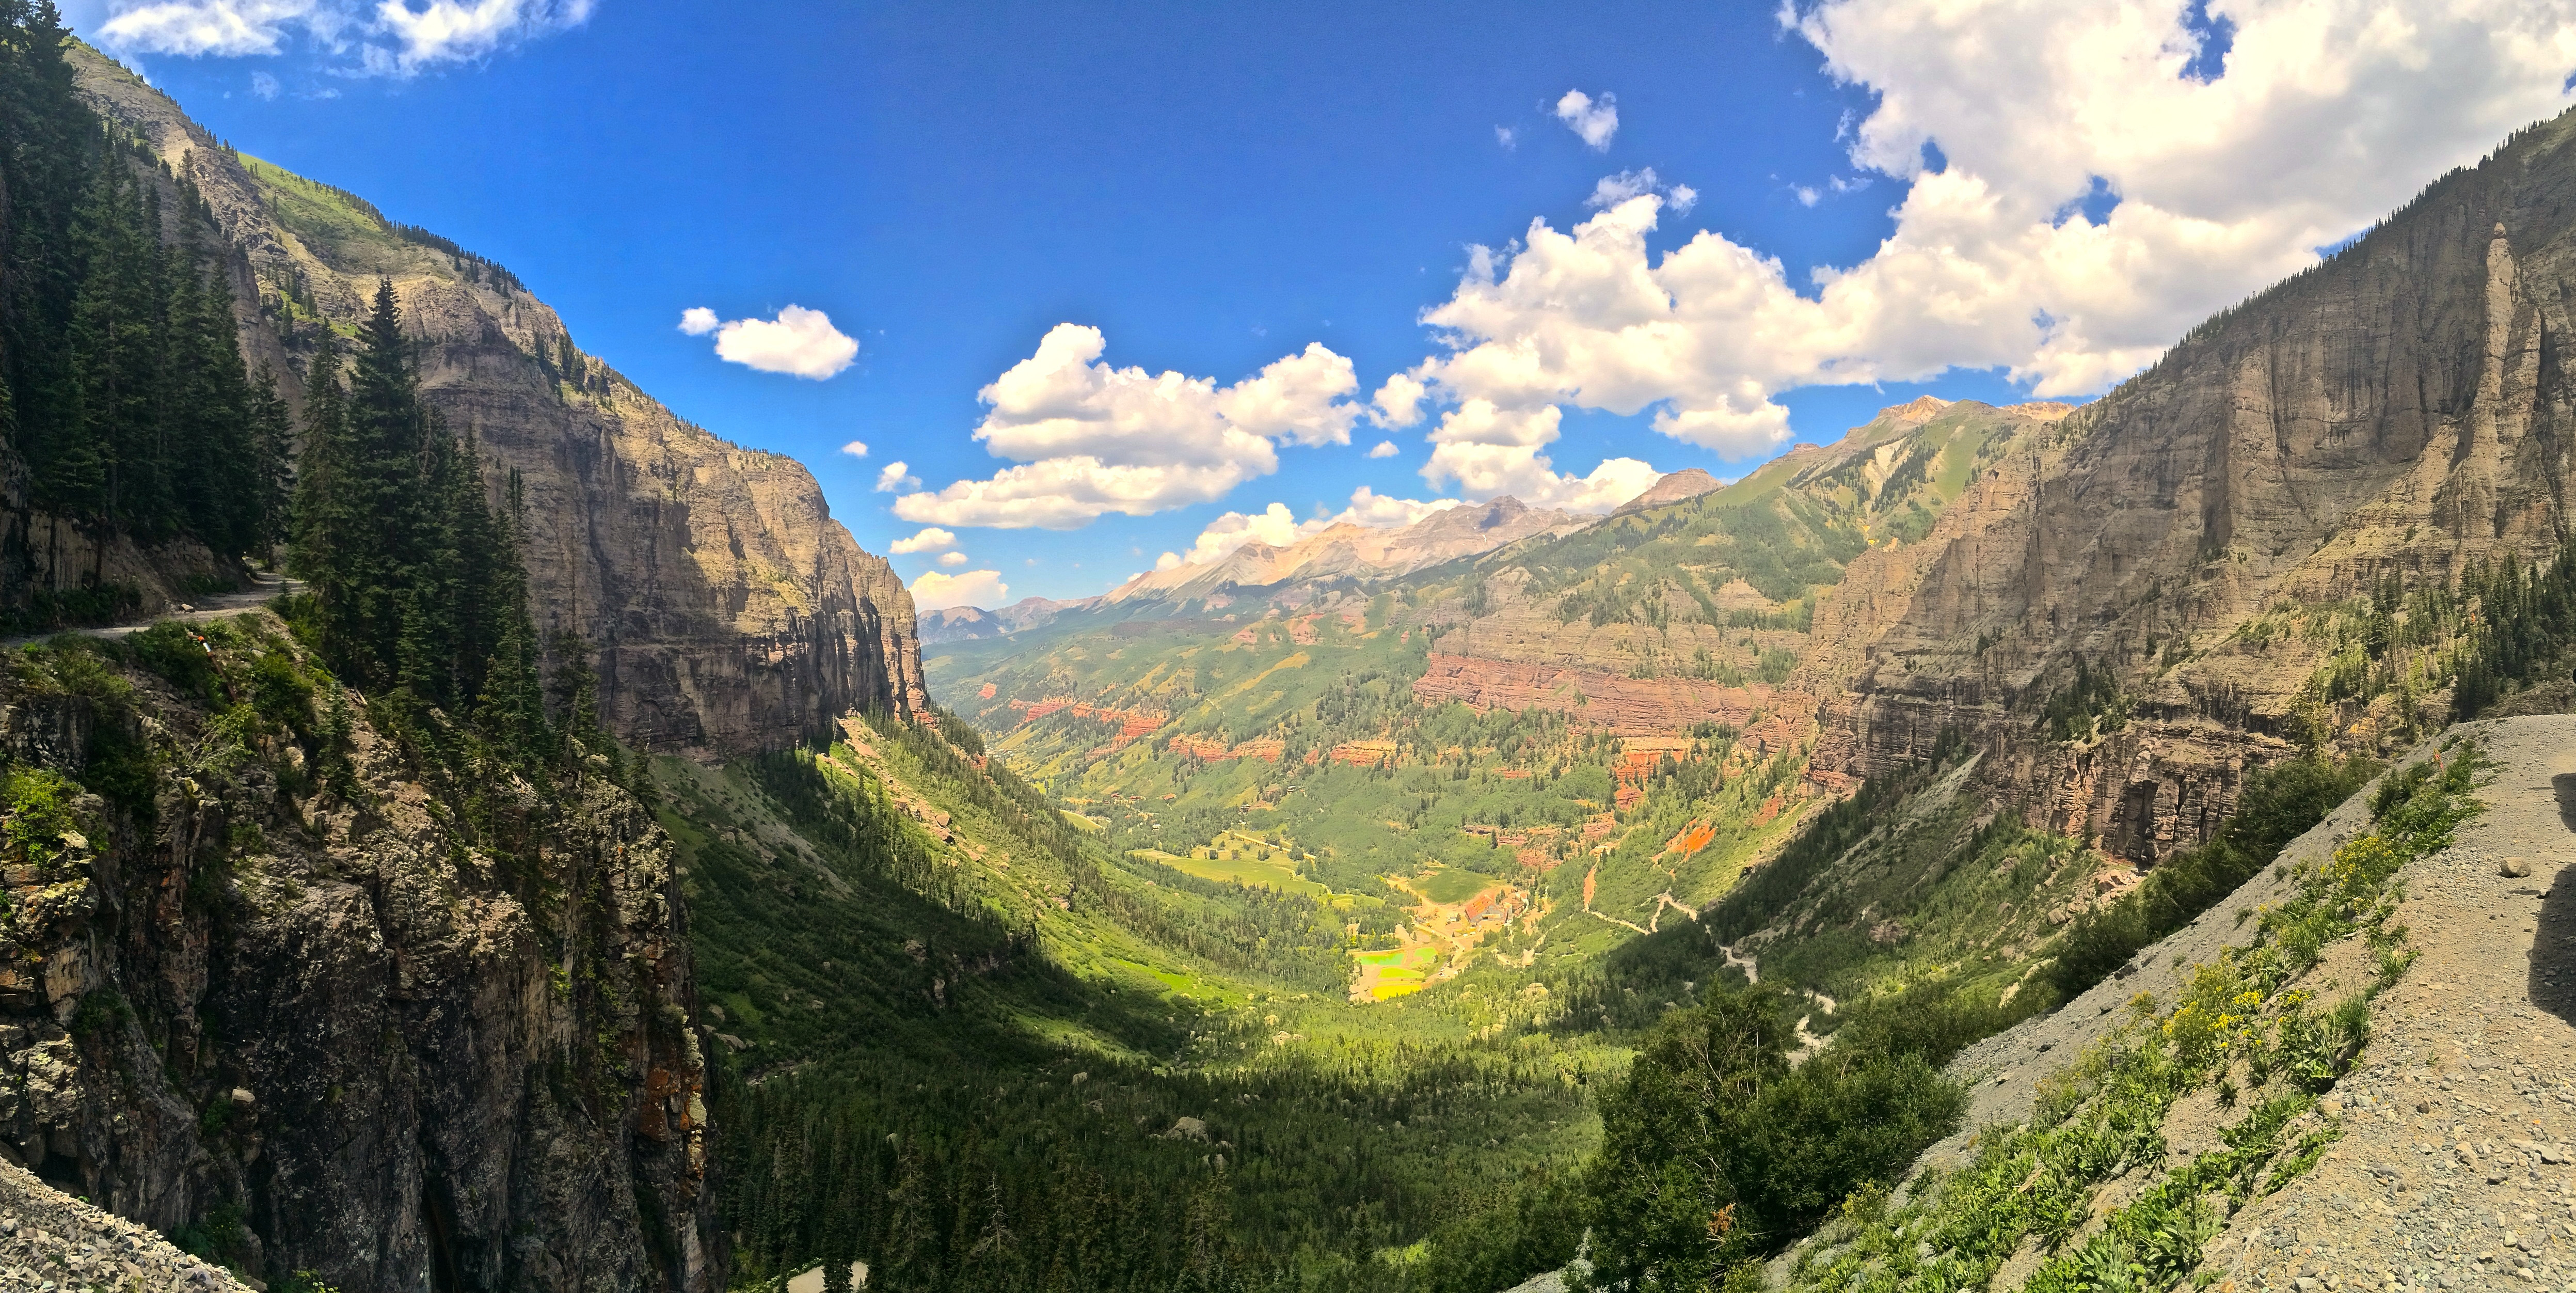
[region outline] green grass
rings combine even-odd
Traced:
[[[1282,863],[1238,858],[1233,860],[1165,854],[1152,850],[1138,850],[1138,856],[1147,856],[1188,874],[1215,881],[1267,886],[1271,888],[1320,897],[1331,893],[1327,887],[1299,876],[1291,865]]]
[[[1494,877],[1470,871],[1443,869],[1415,879],[1410,883],[1432,902],[1446,905],[1464,902],[1478,893],[1498,885]]]

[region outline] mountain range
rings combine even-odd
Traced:
[[[2396,883],[2458,872],[2455,830],[2520,873],[2561,720],[2448,729],[2456,720],[2575,709],[2571,397],[2558,352],[2576,243],[2576,115],[2528,128],[2310,269],[2197,326],[2154,365],[2088,405],[1914,400],[1727,481],[1686,469],[1597,518],[1488,499],[1379,529],[1344,522],[1139,574],[1099,597],[917,613],[893,571],[833,520],[810,471],[682,421],[593,354],[507,268],[216,140],[134,74],[75,42],[62,55],[85,120],[59,145],[150,196],[168,247],[211,247],[245,371],[265,369],[293,426],[325,426],[337,390],[311,376],[396,304],[407,345],[369,349],[472,454],[462,494],[499,501],[523,582],[543,715],[338,677],[313,595],[139,627],[252,571],[214,539],[47,510],[17,424],[0,458],[0,608],[34,626],[133,621],[11,649],[0,677],[0,1157],[272,1288],[649,1289],[867,1287],[1501,1289],[1575,1264],[1656,1284],[2082,1283],[2066,1252],[2164,1288],[2220,1261],[2210,1227],[2154,1208],[2273,1218],[2364,1186],[2326,1152],[2334,1082],[2382,1100],[2403,1078],[2361,1048],[2373,994],[2495,932],[2445,907],[2409,951]],[[1996,1095],[2061,1042],[2091,1058],[2040,1103]],[[2261,1045],[2192,1049],[2195,992]],[[2521,777],[2483,834],[2478,775]],[[2443,1151],[2499,1189],[2503,1147]],[[34,211],[42,169],[12,160],[6,199]],[[2376,983],[2330,1019],[2306,1000]],[[2205,1155],[2166,1167],[2164,1128]]]

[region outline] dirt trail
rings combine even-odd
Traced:
[[[276,598],[303,590],[304,583],[271,572],[253,571],[251,588],[236,592],[212,594],[171,611],[115,625],[70,628],[51,633],[0,639],[0,648],[12,648],[46,640],[64,633],[111,640],[129,636],[164,620],[200,623],[257,608]]]
[[[2576,715],[2492,720],[2452,729],[2478,739],[2495,765],[2478,795],[2488,809],[2460,830],[2452,848],[2408,867],[2400,917],[2421,957],[2372,1007],[2372,1039],[2359,1064],[2319,1106],[2344,1135],[2313,1172],[2239,1212],[2207,1247],[2202,1272],[2219,1292],[2576,1287],[2576,1071]],[[2107,1031],[2142,990],[2168,1000],[2191,965],[2238,941],[2237,912],[2287,896],[2277,867],[2068,1006],[1969,1049],[1952,1069],[1976,1082],[1969,1127],[2027,1118],[2034,1080]],[[2369,823],[2358,796],[2282,854],[2283,864],[2321,857]],[[2166,1141],[2178,1149],[2199,1147],[2214,1134],[2199,1100],[2185,1100],[2166,1124]],[[1926,1161],[1956,1160],[1962,1136],[1927,1153]]]

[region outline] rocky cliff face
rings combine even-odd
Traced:
[[[2568,532],[2576,427],[2560,347],[2571,326],[2566,285],[2576,274],[2576,119],[2527,130],[2480,167],[2450,175],[2347,251],[2199,327],[2154,368],[1989,467],[1967,506],[1951,508],[1922,546],[1859,561],[1817,620],[1835,648],[1811,676],[1823,696],[1817,775],[1832,780],[1883,772],[1949,726],[1980,733],[2016,790],[2060,828],[2100,837],[2113,852],[2145,862],[2199,839],[2228,806],[2244,768],[2315,736],[2370,748],[2440,725],[2447,704],[2439,694],[2339,707],[2312,680],[2339,643],[2319,631],[2279,632],[2265,618],[2322,625],[2320,613],[2392,581],[2408,590],[2449,586],[2471,561],[2549,554]],[[2065,687],[2077,655],[2115,674],[2130,717],[2116,733],[2065,745],[2033,738],[2035,700]]]
[[[247,359],[269,365],[300,408],[299,378],[323,323],[359,319],[380,275],[394,282],[408,326],[420,337],[423,391],[456,431],[476,434],[494,489],[513,470],[525,481],[531,595],[543,634],[576,633],[597,647],[603,717],[627,742],[645,749],[729,754],[776,746],[860,706],[906,711],[925,704],[911,600],[885,560],[863,551],[829,513],[813,476],[792,459],[730,444],[674,415],[594,357],[579,353],[561,320],[506,272],[433,236],[396,228],[358,198],[231,152],[124,69],[81,47],[71,56],[93,108],[135,129],[175,171],[200,187],[236,257],[238,316]]]
[[[57,1185],[270,1281],[307,1269],[342,1289],[709,1289],[723,1276],[706,1167],[702,1057],[672,845],[595,755],[546,794],[512,775],[424,768],[362,699],[315,673],[272,616],[261,612],[208,628],[204,647],[166,627],[133,648],[30,648],[0,678],[0,792],[9,822],[0,869],[0,1148]]]

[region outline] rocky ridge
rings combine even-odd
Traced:
[[[313,671],[275,618],[263,611],[205,626],[203,647],[172,626],[117,648],[77,642],[16,652],[0,684],[11,827],[0,872],[0,1158],[166,1234],[190,1230],[228,1265],[277,1277],[308,1269],[335,1287],[712,1288],[722,1283],[724,1246],[713,1226],[702,1054],[685,917],[670,841],[596,754],[559,773],[552,799],[507,773],[468,785],[417,764],[366,699]]]
[[[232,152],[141,79],[82,45],[68,52],[92,108],[140,134],[163,162],[200,189],[232,254],[240,337],[247,362],[272,369],[291,405],[301,409],[300,375],[324,324],[362,318],[380,275],[393,281],[408,326],[419,339],[423,394],[456,431],[476,435],[493,489],[515,470],[525,484],[526,559],[541,635],[578,634],[595,647],[603,718],[630,744],[649,750],[736,754],[778,746],[861,706],[907,712],[925,704],[911,599],[883,558],[864,552],[830,514],[812,474],[793,459],[732,444],[677,417],[597,358],[580,353],[561,319],[502,270],[453,251],[453,243],[397,227],[358,198]]]

